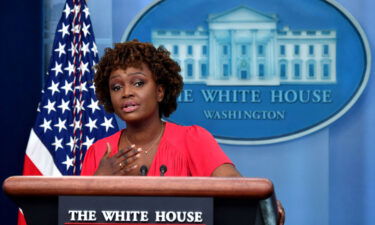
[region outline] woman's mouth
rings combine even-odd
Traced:
[[[128,113],[133,112],[139,108],[139,105],[135,103],[129,102],[131,103],[125,103],[122,107],[122,111]]]

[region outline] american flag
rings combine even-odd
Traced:
[[[91,23],[89,10],[84,0],[67,0],[56,30],[52,53],[41,100],[38,109],[38,114],[34,127],[32,128],[26,152],[24,168],[24,175],[42,175],[49,176],[72,175],[79,175],[86,150],[97,140],[114,133],[118,130],[117,124],[113,115],[105,113],[95,96],[95,88],[93,82],[93,67],[98,61],[98,52]]]
[[[60,20],[57,26],[51,58],[41,99],[35,124],[31,131],[26,151],[23,175],[59,176],[64,175],[79,175],[85,154],[90,145],[99,139],[111,135],[119,129],[113,115],[105,113],[95,96],[95,88],[93,82],[93,67],[98,61],[98,52],[91,23],[89,10],[84,0],[67,0]],[[20,213],[18,225],[25,224],[24,217]]]

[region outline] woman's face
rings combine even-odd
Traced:
[[[142,68],[138,68],[130,67],[125,70],[121,69],[117,69],[111,72],[109,79],[109,85],[111,100],[115,113],[123,120],[128,123],[145,121],[149,119],[159,119],[159,105],[158,103],[162,101],[164,96],[164,90],[161,85],[157,85],[152,74],[147,65],[142,64]]]

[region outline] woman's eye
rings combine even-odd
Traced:
[[[142,81],[136,81],[135,83],[134,81],[134,86],[139,87],[143,86],[144,84],[144,82]]]
[[[121,88],[121,86],[119,85],[114,85],[113,87],[112,85],[112,90],[115,91],[119,91]]]

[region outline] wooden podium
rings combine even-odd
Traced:
[[[273,186],[272,182],[266,179],[254,178],[180,177],[122,177],[112,176],[100,177],[96,176],[86,177],[69,176],[59,177],[23,176],[15,176],[9,178],[4,181],[3,186],[4,192],[14,200],[23,211],[28,225],[53,225],[58,223],[59,200],[61,196],[66,196],[75,197],[86,196],[91,198],[107,196],[112,197],[132,196],[137,198],[157,196],[160,198],[168,197],[197,198],[213,198],[213,224],[218,225],[253,225],[271,225],[276,224],[277,218],[277,209]]]

